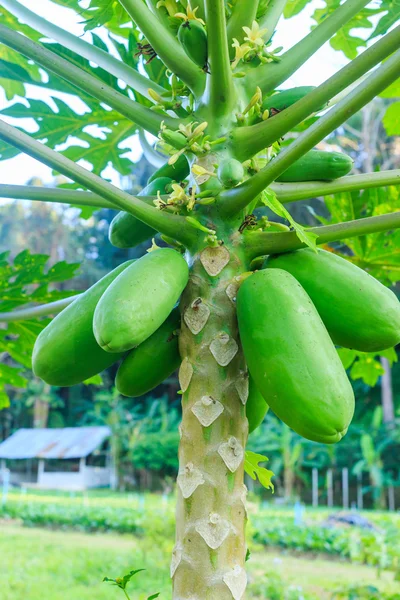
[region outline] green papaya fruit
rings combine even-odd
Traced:
[[[304,97],[309,93],[315,89],[315,86],[298,86],[300,87],[291,88],[286,90],[280,91],[264,99],[262,106],[263,111],[266,110],[277,109],[275,110],[281,111],[291,106]]]
[[[92,327],[93,316],[97,304],[103,294],[116,277],[131,265],[135,261],[128,261],[119,266],[100,280],[75,300],[49,323],[40,333],[34,345],[32,359],[33,371],[35,375],[51,385],[63,387],[77,384],[99,373],[110,366],[121,358],[122,354],[111,355],[100,348],[95,339]]]
[[[202,24],[198,21],[190,19],[184,22],[180,25],[178,32],[178,38],[186,53],[199,67],[204,68],[207,66],[208,55],[207,40],[207,34],[205,29]]]
[[[366,272],[345,259],[331,252],[319,249],[317,253],[310,249],[304,249],[267,259],[267,267],[285,270],[295,277],[307,292],[317,309],[335,344],[349,348],[367,352],[380,351],[394,346],[400,342],[400,303],[394,293]]]
[[[149,178],[147,184],[151,183],[155,180],[162,177],[167,177],[171,179],[180,183],[189,175],[190,171],[190,167],[185,155],[181,155],[178,159],[173,165],[169,165],[167,162],[152,174]]]
[[[118,370],[115,382],[117,390],[122,394],[129,397],[137,397],[147,393],[159,385],[179,367],[180,361],[178,338],[174,333],[180,326],[180,314],[179,309],[175,308],[163,324],[148,338],[126,356]]]
[[[236,186],[243,180],[244,176],[244,168],[241,162],[235,159],[229,159],[224,161],[219,165],[217,173],[219,181],[227,188],[231,188]]]
[[[294,163],[284,172],[278,177],[276,181],[281,182],[290,182],[305,181],[324,180],[329,181],[347,175],[351,170],[353,166],[353,160],[345,154],[337,152],[328,152],[316,150],[311,150]]]
[[[188,265],[180,253],[170,248],[163,248],[151,252],[139,259],[116,278],[99,301],[94,314],[93,325],[94,335],[99,345],[108,352],[113,353],[129,350],[139,345],[152,335],[162,324],[171,312],[187,283],[189,275]]]
[[[121,210],[113,219],[110,224],[109,231],[109,240],[113,246],[124,249],[134,247],[156,235],[157,231],[147,225],[131,214]],[[158,191],[164,195],[173,181],[167,177],[163,177],[154,180],[142,190],[138,194],[138,196],[156,196]],[[151,199],[150,203],[154,202]]]
[[[251,376],[249,378],[249,395],[246,404],[246,416],[248,420],[249,428],[249,434],[259,427],[263,421],[265,416],[269,409],[269,406],[257,388]]]
[[[249,371],[258,389],[278,417],[295,431],[307,439],[328,444],[338,442],[346,433],[354,412],[354,394],[335,347],[316,309],[306,292],[294,277],[282,269],[266,269],[255,273],[243,282],[237,296],[237,313],[241,340]]]

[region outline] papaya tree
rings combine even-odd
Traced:
[[[400,32],[396,3],[386,1],[370,9],[367,0],[328,1],[325,9],[316,12],[317,26],[286,52],[274,47],[272,35],[282,14],[296,13],[296,3],[279,0],[191,0],[97,0],[84,10],[77,0],[55,0],[57,4],[75,8],[85,18],[88,31],[104,24],[109,29],[108,43],[94,33],[91,44],[13,0],[2,0],[0,30],[2,48],[1,79],[8,97],[23,93],[25,83],[81,97],[88,110],[76,120],[69,105],[54,96],[56,112],[36,100],[11,105],[2,115],[17,118],[34,116],[38,128],[32,135],[0,119],[1,156],[6,159],[22,151],[75,182],[55,189],[0,185],[1,196],[120,210],[110,227],[110,242],[124,249],[150,239],[149,253],[138,261],[123,263],[61,311],[39,335],[33,351],[33,371],[49,385],[68,386],[84,381],[121,359],[116,385],[124,395],[142,395],[179,367],[183,417],[180,432],[176,541],[170,566],[175,600],[239,600],[246,595],[246,492],[244,470],[270,484],[270,472],[259,467],[260,455],[245,454],[248,429],[256,427],[269,405],[281,420],[306,438],[330,444],[345,436],[354,411],[354,394],[334,345],[366,352],[386,350],[400,341],[400,307],[395,295],[365,271],[327,250],[329,243],[381,232],[391,232],[400,227],[398,205],[390,204],[378,214],[306,229],[297,223],[283,204],[312,197],[399,185],[399,169],[350,176],[351,160],[342,153],[321,152],[316,146],[376,96],[397,82],[400,75]],[[139,196],[130,195],[100,176],[109,161],[123,175],[129,170],[120,142],[137,131],[145,153],[159,169]],[[353,60],[319,86],[280,90],[281,86],[329,39],[338,49],[344,45]],[[353,26],[373,27],[370,18],[378,15],[378,24],[370,38],[374,41],[357,56],[357,49],[367,43],[350,35]],[[61,307],[25,308],[25,317],[54,314]],[[254,214],[263,205],[288,222],[290,226]],[[91,135],[89,125],[98,125],[104,135]],[[76,162],[83,158],[94,166],[91,171]],[[72,136],[82,141],[58,148]],[[145,134],[158,138],[154,148]],[[168,247],[158,247],[158,235]]]

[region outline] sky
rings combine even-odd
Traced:
[[[334,51],[327,43],[300,69],[286,82],[284,87],[292,87],[300,85],[318,85],[334,73],[348,62],[342,53]],[[38,177],[46,183],[52,182],[53,177],[50,169],[39,162],[25,155],[21,154],[12,159],[0,162],[0,183],[17,184],[25,184],[31,177]],[[300,40],[305,31],[309,31],[311,25],[315,22],[310,18],[315,9],[324,5],[320,0],[313,0],[303,12],[290,20],[281,20],[274,38],[274,47],[283,46],[285,50]],[[90,34],[83,34],[83,27],[79,23],[79,17],[71,10],[58,6],[47,0],[18,0],[24,5],[54,23],[90,41]],[[49,96],[43,88],[36,88],[28,85],[30,97],[52,102]],[[128,142],[131,151],[127,156],[137,159],[141,153],[140,146],[136,138]],[[27,119],[23,124],[21,119],[7,119],[10,123],[23,125],[27,131],[35,131],[35,121]],[[119,183],[119,176],[112,168],[108,168],[103,174],[115,184]],[[10,105],[0,87],[0,109]],[[75,110],[80,113],[84,113],[84,104],[79,102],[72,105]],[[61,94],[54,94],[70,103],[72,97]]]

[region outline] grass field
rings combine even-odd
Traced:
[[[95,491],[88,494],[28,491],[12,491],[0,507],[0,600],[124,600],[123,591],[102,582],[105,576],[113,578],[124,575],[133,569],[146,568],[145,572],[138,575],[129,587],[130,599],[145,600],[152,594],[161,592],[160,600],[170,600],[169,562],[174,538],[174,496],[164,497],[153,494],[120,494],[107,491]],[[293,508],[261,505],[254,496],[248,506],[250,519],[248,533],[251,555],[248,567],[250,585],[248,600],[331,600],[334,591],[356,585],[372,586],[378,589],[377,595],[351,595],[347,593],[334,600],[400,600],[400,583],[395,581],[394,570],[400,559],[400,513],[363,512],[363,516],[378,527],[376,532],[354,528],[328,528],[323,523],[334,510],[307,508],[302,525],[295,524]],[[379,579],[377,565],[383,568]]]
[[[170,541],[161,542],[145,538],[139,540],[129,535],[99,534],[90,534],[67,531],[52,531],[35,528],[25,528],[12,523],[0,524],[0,600],[123,600],[123,593],[118,589],[102,582],[104,576],[117,577],[137,568],[147,568],[146,572],[138,575],[136,588],[133,584],[130,589],[132,600],[143,600],[153,593],[161,592],[160,599],[170,599],[169,564],[169,555],[172,545]],[[270,600],[267,583],[271,577],[281,579],[288,588],[285,596],[276,596],[272,599],[299,600],[305,595],[320,600],[330,600],[332,591],[344,586],[356,583],[373,585],[383,592],[391,593],[400,592],[400,584],[393,581],[393,573],[385,572],[378,580],[376,568],[323,559],[285,556],[276,552],[266,552],[254,547],[249,564],[250,591],[249,598],[261,600]],[[302,590],[296,590],[299,585]]]

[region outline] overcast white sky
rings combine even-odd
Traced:
[[[318,85],[330,76],[345,64],[347,60],[342,53],[335,52],[327,42],[284,86],[289,87],[300,85]],[[32,177],[37,176],[49,183],[52,179],[51,170],[37,161],[22,154],[10,160],[0,162],[0,183],[23,184]],[[282,20],[274,39],[274,47],[282,46],[286,49],[294,44],[309,30],[312,23],[311,15],[315,9],[323,5],[319,0],[313,0],[300,15],[289,20]],[[55,5],[47,0],[18,0],[23,4],[56,24],[65,28],[78,35],[83,35],[83,28],[79,23],[79,19],[73,11]],[[45,100],[49,97],[44,90],[39,88],[35,89],[30,86],[29,92],[30,96]],[[118,184],[118,176],[110,167],[104,174]],[[132,155],[138,156],[140,152],[140,146],[135,140],[132,145]],[[0,88],[0,108],[5,108],[8,104]],[[28,131],[33,131],[35,127],[34,121],[26,120],[25,125]],[[78,104],[74,106],[80,112],[84,112],[83,107]],[[71,97],[59,94],[58,96],[70,101]],[[22,122],[10,119],[10,123]],[[85,36],[90,40],[90,33]]]

